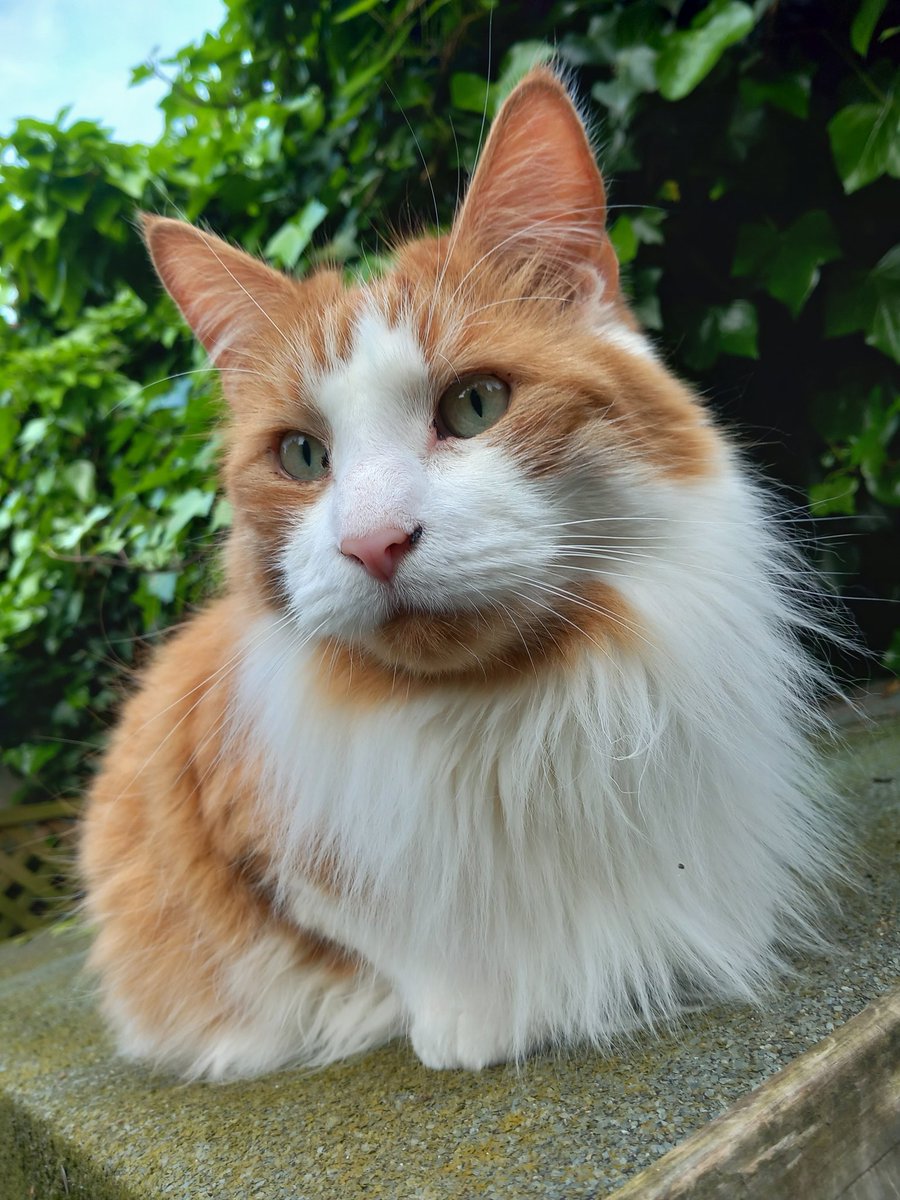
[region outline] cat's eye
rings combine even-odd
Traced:
[[[495,376],[480,375],[457,381],[444,391],[438,405],[438,422],[449,435],[461,438],[471,438],[495,424],[506,411],[509,405],[510,387]]]
[[[323,443],[310,435],[298,432],[291,432],[282,436],[278,449],[278,456],[282,469],[291,477],[302,482],[314,481],[321,478],[327,473],[329,466],[328,452]]]

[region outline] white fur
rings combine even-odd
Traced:
[[[584,1039],[603,1046],[615,1032],[673,1017],[686,996],[758,998],[779,966],[779,942],[810,934],[810,891],[832,868],[828,822],[809,797],[823,791],[821,772],[806,743],[816,673],[794,639],[804,619],[793,602],[794,566],[769,528],[773,515],[724,447],[719,474],[704,484],[665,483],[634,461],[576,462],[550,486],[532,481],[482,438],[425,462],[401,438],[383,454],[409,454],[408,480],[426,536],[401,565],[395,585],[400,595],[428,607],[478,605],[480,594],[539,613],[588,573],[615,585],[634,613],[625,641],[586,647],[578,666],[496,685],[449,688],[368,708],[339,705],[320,688],[312,639],[321,628],[352,639],[382,620],[385,588],[338,554],[333,523],[342,506],[339,437],[334,445],[336,484],[299,527],[283,562],[298,619],[287,631],[273,617],[248,631],[233,717],[236,734],[255,738],[267,767],[260,789],[260,818],[274,824],[283,853],[271,883],[294,920],[357,951],[393,989],[419,1057],[428,1065],[478,1067],[544,1043]],[[344,1015],[320,1023],[306,1051],[319,1062],[349,1038]],[[309,866],[338,863],[337,899],[309,883]],[[387,368],[412,379],[410,343],[401,339]],[[393,480],[375,497],[380,520],[392,519]],[[261,1059],[279,1056],[281,1028],[257,1046]],[[358,457],[376,480],[381,445],[374,435],[371,454]],[[352,423],[357,446],[365,445],[366,417],[361,410]],[[396,419],[375,411],[373,430]],[[419,406],[414,384],[406,396],[411,410]]]
[[[523,577],[537,569],[549,571],[556,547],[558,530],[540,530],[541,523],[564,519],[546,487],[529,481],[501,449],[480,438],[428,448],[434,402],[424,359],[407,326],[390,327],[372,311],[361,320],[352,356],[318,381],[317,398],[331,428],[332,484],[302,516],[285,550],[282,563],[295,617],[294,632],[304,636],[334,636],[351,639],[372,631],[390,615],[393,598],[400,595],[409,606],[429,611],[472,610],[498,601],[511,602],[520,584],[509,585],[511,572]],[[366,573],[357,561],[340,555],[341,540],[385,527],[413,530],[419,524],[424,532],[414,552],[401,561],[391,592]],[[540,613],[541,600],[530,605]]]
[[[408,1029],[417,1055],[430,1067],[475,1067],[525,1054],[536,1045],[584,1039],[599,1046],[639,1023],[670,1020],[687,998],[759,999],[779,967],[781,944],[812,936],[817,892],[834,869],[832,820],[811,799],[829,792],[806,739],[813,728],[817,672],[797,642],[798,632],[813,624],[795,597],[806,584],[773,528],[773,514],[724,441],[705,483],[670,482],[642,462],[638,448],[588,435],[568,441],[552,478],[536,476],[493,436],[434,442],[435,377],[453,363],[429,361],[416,339],[417,319],[389,321],[378,312],[376,287],[357,322],[350,354],[340,359],[336,326],[322,313],[328,367],[316,367],[300,333],[282,335],[271,352],[279,367],[300,376],[327,427],[331,473],[316,502],[301,509],[279,561],[289,612],[261,618],[243,632],[230,717],[234,753],[251,750],[264,765],[257,810],[281,852],[267,882],[286,917],[357,952],[361,970],[345,978],[296,967],[289,945],[272,935],[230,963],[219,981],[227,1007],[244,1017],[225,1032],[199,1031],[187,1024],[148,1036],[110,1003],[126,1048],[214,1078],[265,1070],[289,1061],[328,1062]],[[517,681],[436,687],[367,707],[337,701],[322,684],[321,637],[363,646],[384,621],[405,609],[435,613],[494,610],[536,629],[586,580],[610,584],[628,607],[605,615],[614,635],[582,645],[577,663],[524,672]],[[522,258],[550,249],[554,268],[603,234],[599,176],[589,213],[556,168],[566,158],[523,138],[473,185],[449,244],[471,221],[488,248],[447,297],[438,278],[433,305],[463,323],[471,272],[506,249]],[[194,323],[221,363],[265,311],[212,250],[241,292],[224,297],[220,270],[196,286]],[[599,275],[590,297],[581,270],[570,312],[601,340],[651,363],[656,356],[647,338],[623,325]],[[417,532],[388,587],[341,551],[341,542],[383,529]],[[313,883],[325,871],[334,877],[328,892]]]
[[[251,950],[233,958],[218,980],[223,996],[244,1016],[242,1021],[224,1027],[200,1028],[184,1015],[166,1030],[147,1030],[136,1023],[128,1006],[123,1005],[113,996],[106,997],[105,1012],[117,1034],[120,1052],[129,1058],[152,1060],[176,1070],[188,1078],[205,1078],[217,1081],[260,1074],[292,1062],[314,1066],[348,1056],[388,1040],[404,1028],[400,1005],[385,982],[369,969],[339,981],[326,967],[297,967],[295,946],[284,938],[265,933]]]
[[[627,327],[615,321],[605,321],[599,326],[598,333],[601,340],[637,357],[652,359],[656,357],[649,341],[641,332]]]

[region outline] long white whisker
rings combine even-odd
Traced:
[[[130,789],[182,725],[202,702],[211,683],[217,688],[236,669],[239,661],[255,645],[252,641],[249,646],[241,648],[225,665],[205,678],[202,682],[144,723],[137,732],[141,732],[156,720],[200,689],[204,689],[201,694],[181,717],[169,730],[119,793],[120,798]],[[273,628],[264,631],[264,635],[253,640],[259,644],[265,644],[291,617],[287,613]]]
[[[219,735],[233,719],[233,715],[226,703],[224,714],[221,718],[194,749],[186,762],[176,776],[174,782],[178,783],[209,743]],[[323,621],[307,635],[298,636],[296,629],[292,630],[294,634],[291,645],[292,654],[301,649],[313,639],[327,622]],[[212,758],[210,763],[198,780],[198,785],[202,785],[221,760],[224,746]],[[259,645],[263,645],[283,627],[283,622],[266,631],[268,635]],[[290,655],[287,655],[278,666],[278,670],[284,670],[286,663],[290,661]]]
[[[585,608],[590,611],[609,619],[637,637],[653,650],[657,649],[636,627],[608,609],[586,600],[565,589],[559,588],[549,584],[520,575],[509,576],[547,593],[554,595]]]
[[[446,302],[451,304],[467,281],[479,266],[510,244],[520,239],[524,239],[528,234],[548,226],[555,229],[558,233],[567,230],[589,232],[595,227],[587,223],[568,223],[562,226],[555,215],[552,217],[542,218],[514,231],[480,256],[463,277]],[[568,213],[587,212],[596,212],[590,205],[564,211]]]
[[[234,274],[223,260],[213,245],[208,242],[204,241],[206,247],[217,261],[219,265],[283,339],[290,349],[294,348],[290,340],[286,334],[250,292]],[[167,196],[167,201],[171,203],[182,220],[187,220],[185,213]]]

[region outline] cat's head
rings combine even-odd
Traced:
[[[715,470],[717,439],[697,401],[662,367],[622,300],[614,252],[605,231],[605,192],[584,127],[562,83],[547,69],[533,70],[507,99],[495,121],[464,203],[448,235],[410,241],[398,248],[391,269],[375,281],[348,286],[338,272],[320,271],[305,280],[292,279],[186,223],[146,217],[146,239],[160,276],[219,369],[232,415],[225,474],[236,517],[229,550],[230,586],[292,616],[297,635],[323,644],[324,661],[374,673],[456,678],[530,669],[579,645],[635,636],[635,625],[617,581],[620,541],[644,515],[640,490],[660,480],[680,487]]]

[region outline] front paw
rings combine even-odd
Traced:
[[[414,1014],[411,1032],[412,1045],[422,1064],[433,1069],[459,1069],[478,1070],[507,1060],[513,1055],[508,1031],[485,1017],[484,1011],[432,1004]]]

